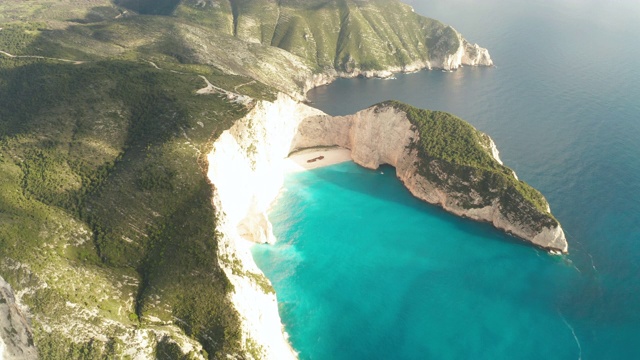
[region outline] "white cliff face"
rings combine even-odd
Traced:
[[[556,227],[546,227],[530,240],[533,243],[539,246],[547,248],[556,249],[564,253],[568,253],[568,244],[563,230],[560,225]]]
[[[474,66],[492,66],[493,64],[487,49],[483,48],[476,44],[472,44],[462,37],[462,35],[454,29],[457,37],[457,50],[451,54],[447,53],[435,53],[431,54],[430,63],[430,68],[440,68],[446,70],[453,70],[458,69],[461,65]]]
[[[273,235],[265,230],[256,231],[254,225],[265,224],[266,211],[279,192],[283,181],[283,159],[287,157],[300,120],[310,116],[323,115],[321,111],[298,103],[283,94],[274,103],[258,102],[246,117],[239,121],[230,129],[224,132],[214,144],[214,148],[209,157],[209,166],[208,175],[210,180],[214,184],[224,208],[224,215],[227,220],[237,225],[238,234],[244,238],[258,243],[273,242]]]
[[[410,150],[410,144],[419,138],[418,132],[414,130],[403,112],[390,107],[379,109],[374,107],[361,111],[354,115],[343,117],[322,116],[305,119],[300,125],[294,143],[294,148],[335,145],[350,149],[355,162],[365,167],[374,169],[383,164],[394,165],[398,177],[411,192],[415,196],[427,202],[441,206],[446,210],[460,216],[491,223],[496,227],[544,248],[567,251],[567,245],[563,231],[560,226],[538,230],[534,225],[507,219],[500,210],[502,205],[496,200],[490,205],[478,208],[465,208],[456,199],[456,194],[448,193],[419,174],[417,165],[420,161],[416,151]],[[491,139],[487,137],[489,142],[488,150],[497,161],[501,163],[497,149]],[[471,189],[469,194],[476,204],[483,204],[481,195]],[[435,166],[432,171],[442,171]]]
[[[493,62],[490,57],[488,50],[479,46],[478,44],[470,44],[467,40],[462,39],[462,46],[464,50],[461,60],[462,65],[479,66],[492,66]]]
[[[488,150],[491,154],[494,159],[500,164],[503,165],[503,163],[499,156],[499,152],[494,142],[491,138],[487,136],[489,139],[489,145]],[[515,177],[515,172],[514,175]]]
[[[16,300],[11,286],[0,276],[0,359],[11,360],[24,360],[37,358],[37,350],[34,344],[32,332],[28,321],[21,310],[19,305]]]
[[[297,357],[287,341],[281,325],[275,294],[267,292],[246,273],[263,275],[253,260],[250,249],[252,243],[274,242],[271,225],[265,213],[280,191],[284,180],[283,161],[289,154],[298,123],[304,118],[324,114],[319,111],[296,102],[282,94],[274,103],[258,102],[248,115],[222,134],[216,141],[208,158],[209,165],[208,176],[214,187],[214,205],[217,211],[216,228],[222,234],[218,239],[218,256],[221,266],[234,286],[232,300],[242,319],[245,344],[258,350],[264,359],[291,359]]]
[[[403,112],[391,107],[373,107],[349,116],[332,117],[281,94],[275,102],[258,102],[248,115],[219,137],[208,157],[209,165],[208,176],[214,187],[214,205],[217,211],[218,251],[221,266],[235,287],[232,299],[242,318],[245,342],[258,348],[265,359],[287,359],[297,357],[288,343],[280,322],[275,294],[266,291],[246,273],[262,275],[250,252],[251,244],[275,241],[266,212],[278,194],[283,183],[284,159],[294,150],[322,146],[339,146],[350,150],[353,161],[373,170],[383,164],[395,166],[398,177],[414,196],[430,203],[438,205],[455,214],[476,220],[490,222],[496,227],[541,247],[567,252],[567,244],[561,226],[536,229],[533,225],[507,219],[503,214],[497,199],[487,206],[468,209],[461,205],[456,196],[433,184],[418,172],[418,164],[422,161],[410,145],[419,139],[419,135]],[[488,136],[487,150],[500,162],[495,144]],[[476,204],[483,204],[481,195],[471,189],[469,194]],[[436,166],[433,171],[443,171]]]

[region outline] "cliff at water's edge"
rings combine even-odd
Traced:
[[[282,187],[284,159],[294,150],[320,146],[339,146],[350,150],[355,162],[369,168],[376,168],[383,163],[395,166],[398,177],[413,195],[427,202],[441,206],[449,212],[476,220],[490,222],[496,227],[545,249],[567,252],[567,245],[562,228],[549,212],[547,203],[540,194],[543,204],[533,204],[521,197],[517,186],[521,186],[513,171],[501,165],[494,142],[487,136],[474,129],[471,133],[479,139],[476,149],[490,158],[484,160],[492,166],[490,170],[452,163],[434,156],[429,158],[420,149],[422,136],[426,138],[420,123],[411,120],[402,104],[390,103],[377,105],[349,116],[333,117],[295,101],[283,94],[274,102],[259,101],[246,117],[237,122],[216,141],[209,157],[209,178],[214,187],[214,204],[217,210],[218,227],[220,231],[218,253],[221,265],[236,288],[232,299],[243,320],[244,336],[264,358],[284,359],[297,357],[284,336],[278,312],[275,294],[253,260],[250,252],[251,242],[265,243],[275,241],[266,212]],[[507,205],[505,199],[513,200]]]
[[[374,169],[383,164],[394,165],[398,177],[413,195],[427,202],[438,205],[457,215],[491,223],[497,228],[540,247],[554,251],[567,252],[568,246],[561,226],[550,213],[548,204],[541,194],[523,182],[519,181],[512,170],[503,166],[497,155],[497,150],[492,140],[466,123],[450,114],[420,110],[424,116],[433,116],[429,124],[420,124],[421,118],[411,119],[407,116],[410,111],[419,110],[399,103],[389,102],[371,107],[349,116],[341,117],[320,116],[306,119],[300,124],[294,146],[298,148],[335,145],[349,149],[355,162],[365,167]],[[469,156],[448,159],[447,147],[455,147],[456,142],[469,147]],[[435,143],[438,136],[450,136],[448,144],[440,148]],[[457,140],[453,138],[466,131],[466,138]],[[479,156],[483,161],[468,160]],[[476,141],[474,149],[468,144]],[[428,131],[441,132],[434,135]],[[428,152],[424,146],[431,146]]]

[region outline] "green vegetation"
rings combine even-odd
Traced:
[[[24,49],[29,47],[37,38],[40,33],[39,28],[41,28],[43,24],[33,23],[10,23],[3,26],[2,32],[0,38],[0,50],[13,54],[21,55]]]
[[[13,0],[4,0],[0,2],[0,24],[4,24],[19,21],[45,21],[50,24],[57,27],[59,21],[91,21],[93,22],[113,18],[120,13],[117,8],[113,6],[111,0],[41,0],[35,1]]]
[[[511,170],[499,164],[487,150],[490,145],[489,140],[486,136],[465,121],[449,113],[416,108],[398,101],[388,101],[379,105],[382,107],[391,106],[406,113],[409,120],[418,130],[421,136],[417,147],[425,154],[433,158],[441,159],[454,164],[470,166],[504,173],[511,176]]]
[[[212,189],[206,178],[206,155],[213,141],[251,108],[226,96],[227,91],[257,99],[273,100],[278,91],[300,98],[311,74],[328,70],[381,69],[425,60],[457,49],[456,32],[440,23],[414,14],[410,8],[395,1],[300,1],[235,0],[219,2],[208,0],[40,0],[36,1],[6,0],[0,2],[0,123],[0,274],[19,293],[31,312],[35,342],[43,359],[123,358],[123,352],[148,352],[160,359],[204,357],[215,358],[258,358],[262,349],[251,339],[242,339],[238,315],[228,300],[232,286],[217,263],[228,261],[234,273],[250,279],[267,294],[274,291],[265,276],[248,272],[229,259],[217,259],[216,213],[211,203]],[[202,76],[223,92],[205,95],[195,93],[207,85]],[[204,350],[182,354],[185,342]]]
[[[102,61],[78,65],[33,61],[0,69],[0,168],[2,192],[0,200],[0,247],[2,251],[1,274],[17,288],[37,288],[46,282],[47,287],[22,298],[43,323],[58,330],[52,333],[37,325],[36,342],[45,358],[98,358],[111,356],[109,347],[83,335],[72,339],[62,328],[76,321],[86,327],[97,326],[104,335],[115,341],[119,328],[110,329],[99,324],[108,319],[114,320],[126,327],[130,324],[153,324],[152,318],[176,322],[186,334],[199,341],[211,356],[238,353],[241,345],[238,318],[227,297],[231,285],[216,263],[215,213],[210,201],[211,189],[205,176],[204,160],[210,141],[246,113],[246,108],[219,96],[198,96],[193,92],[204,85],[195,73],[180,74],[154,69],[151,65],[122,61]],[[65,302],[97,312],[88,322],[75,316]]]
[[[275,2],[268,0],[234,0],[230,2],[231,6],[215,6],[210,2],[187,0],[180,4],[175,14],[215,28],[221,32],[236,36],[240,39],[279,47],[306,60],[307,64],[316,71],[331,69],[350,72],[356,69],[367,70],[381,70],[392,66],[399,67],[418,62],[424,62],[453,53],[458,49],[459,41],[453,29],[437,21],[415,14],[410,7],[397,1],[382,0],[362,1],[323,0],[315,1],[290,0]]]
[[[510,220],[534,224],[540,227],[557,225],[557,220],[547,211],[547,202],[542,194],[524,182],[514,178],[512,170],[496,161],[491,154],[489,138],[465,121],[449,113],[419,109],[397,101],[388,101],[378,105],[378,109],[390,106],[406,113],[407,117],[421,137],[411,145],[417,150],[422,161],[419,167],[420,174],[434,183],[458,195],[458,201],[466,208],[477,208],[489,205],[497,198],[501,206],[502,213]],[[480,195],[481,200],[472,196],[474,192]]]

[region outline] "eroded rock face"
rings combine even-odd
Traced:
[[[463,65],[470,66],[492,66],[493,62],[487,49],[481,47],[477,44],[472,44],[462,37],[462,35],[454,29],[449,29],[455,33],[454,44],[448,44],[440,49],[437,46],[430,55],[429,65],[425,68],[437,68],[447,70],[453,70],[457,69]],[[456,48],[454,52],[448,51],[452,48]]]
[[[208,177],[215,188],[213,202],[216,209],[216,229],[221,232],[217,240],[220,265],[235,288],[231,298],[241,318],[244,342],[248,351],[250,346],[265,359],[293,359],[297,356],[288,343],[280,319],[275,294],[267,291],[255,281],[256,275],[265,283],[269,283],[255,263],[250,251],[251,244],[270,242],[275,240],[266,212],[280,190],[284,181],[283,159],[287,157],[300,119],[324,114],[318,110],[298,103],[287,96],[281,94],[275,102],[258,102],[245,118],[238,121],[216,140],[208,157]]]
[[[538,211],[528,204],[518,204],[518,209],[522,209],[522,214],[504,209],[506,205],[501,203],[497,198],[486,198],[475,188],[473,179],[460,178],[450,173],[438,161],[430,161],[427,165],[430,171],[440,179],[456,184],[465,191],[456,191],[448,189],[425,178],[419,170],[419,165],[426,162],[418,157],[418,152],[410,146],[419,139],[420,135],[412,126],[405,113],[392,107],[380,108],[375,106],[350,116],[342,117],[318,116],[305,119],[300,123],[293,147],[300,148],[319,146],[337,145],[351,150],[353,161],[365,167],[374,169],[385,163],[396,167],[397,176],[411,192],[415,196],[427,202],[441,206],[446,210],[460,216],[491,223],[496,227],[536,245],[547,249],[567,252],[568,246],[561,225],[546,224],[542,225],[536,221],[537,217],[529,213]],[[501,164],[495,144],[490,139],[490,145],[483,148]]]
[[[464,65],[479,66],[492,66],[493,62],[490,57],[488,50],[479,46],[478,44],[472,44],[465,40],[463,40],[462,48],[464,46],[464,52],[460,62]]]
[[[34,344],[32,332],[28,321],[26,317],[22,312],[17,303],[11,286],[0,276],[0,359],[10,360],[37,359],[37,350]]]

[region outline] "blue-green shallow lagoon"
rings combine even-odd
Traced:
[[[337,169],[294,175],[310,179],[291,179],[271,218],[282,242],[272,248],[257,247],[255,257],[277,288],[284,323],[303,359],[444,359],[449,358],[540,359],[640,359],[640,99],[640,2],[634,1],[511,0],[407,0],[417,11],[455,26],[470,40],[488,48],[497,68],[464,68],[456,72],[427,71],[399,76],[394,80],[341,80],[308,93],[315,106],[331,114],[350,114],[376,102],[393,98],[421,107],[452,112],[493,137],[504,161],[524,180],[543,192],[568,235],[570,254],[562,260],[516,242],[485,225],[461,220],[406,196],[400,208],[424,215],[419,224],[425,235],[401,234],[414,226],[399,223],[397,201],[388,201],[379,210],[380,220],[364,217],[358,226],[355,221],[338,222],[347,214],[337,205],[307,215],[321,198],[302,203],[302,198],[317,195],[323,174]],[[365,192],[365,169],[360,180],[348,175],[320,186],[333,186],[327,201],[354,201],[350,192]],[[319,239],[326,232],[366,237],[366,241],[342,241],[339,245],[317,248],[336,236]],[[384,200],[383,191],[370,191],[355,212]],[[394,183],[389,169],[383,175],[373,172],[378,181]],[[379,241],[387,257],[371,260]],[[371,316],[363,315],[356,305],[376,307]],[[304,224],[322,216],[325,220],[307,229]],[[389,227],[377,228],[386,219],[393,219]],[[358,247],[349,252],[342,248],[350,244]],[[306,266],[318,263],[317,272]],[[371,280],[355,278],[372,274]],[[297,200],[300,207],[285,204]]]
[[[458,218],[414,198],[396,178],[393,167],[383,167],[376,171],[365,169],[351,162],[287,176],[282,194],[270,214],[279,241],[275,246],[263,245],[254,247],[254,258],[275,286],[285,327],[302,359],[383,359],[460,358],[493,359],[514,355],[522,359],[559,358],[577,358],[579,349],[570,327],[563,316],[563,293],[568,293],[573,283],[580,280],[579,272],[562,258],[550,256],[501,233],[488,225]]]

